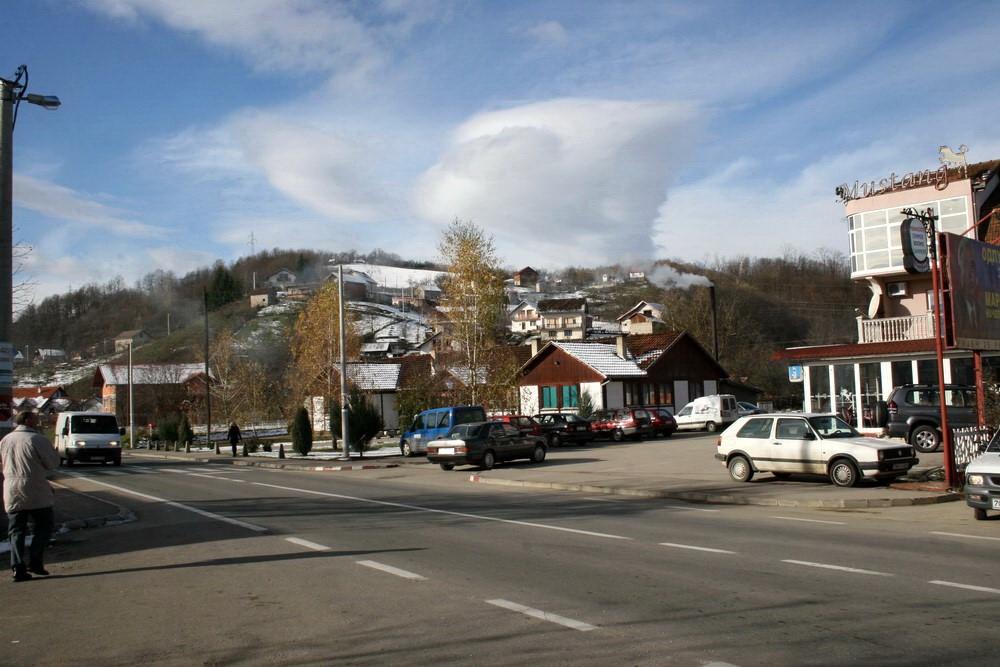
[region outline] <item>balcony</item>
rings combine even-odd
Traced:
[[[860,343],[898,342],[933,338],[933,316],[930,312],[924,315],[875,319],[858,319],[858,339]]]

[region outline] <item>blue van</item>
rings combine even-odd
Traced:
[[[437,408],[423,411],[416,415],[410,427],[402,433],[400,444],[402,456],[411,456],[415,454],[426,452],[426,443],[439,437],[445,436],[454,426],[466,423],[486,421],[485,410],[480,406],[462,406]]]

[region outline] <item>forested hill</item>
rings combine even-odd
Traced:
[[[299,283],[325,279],[331,263],[363,261],[415,268],[438,268],[424,263],[407,261],[393,254],[378,250],[364,255],[353,251],[332,254],[306,250],[271,250],[244,257],[228,265],[221,262],[178,276],[169,271],[159,270],[149,273],[132,286],[119,278],[103,284],[91,284],[30,304],[20,311],[13,325],[12,338],[17,349],[59,348],[71,355],[78,353],[86,357],[113,351],[113,338],[126,330],[142,329],[155,339],[183,328],[203,315],[204,294],[207,290],[210,311],[242,298],[250,293],[255,277],[258,287],[269,276],[284,268],[296,273]]]

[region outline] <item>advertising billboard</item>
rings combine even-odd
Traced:
[[[947,255],[947,275],[950,288],[950,301],[952,328],[949,342],[953,347],[971,350],[1000,350],[1000,246],[989,244],[965,237],[948,233],[942,235],[945,240]]]

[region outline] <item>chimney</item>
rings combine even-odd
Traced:
[[[627,350],[625,342],[625,335],[618,335],[615,340],[616,348],[616,353],[620,358],[625,359],[627,358]]]
[[[539,337],[533,337],[529,340],[531,356],[533,357],[537,355],[539,350]]]

